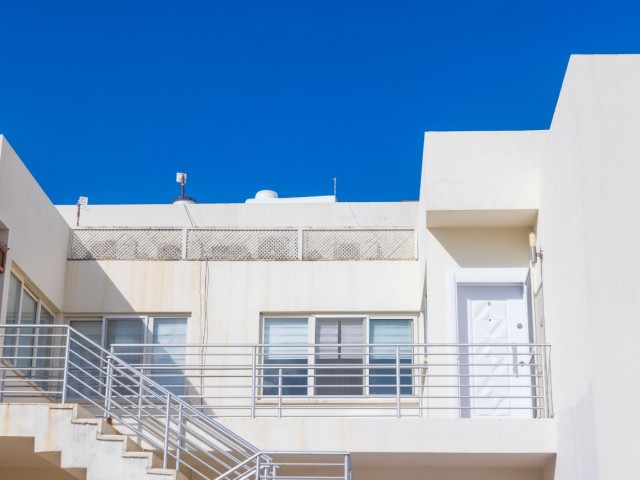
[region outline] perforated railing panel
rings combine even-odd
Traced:
[[[416,258],[414,229],[199,229],[127,229],[121,228],[103,229],[73,229],[69,254],[70,260],[168,260],[259,261],[291,261],[295,260],[316,261],[384,260],[412,260]]]
[[[297,230],[265,230],[203,229],[192,229],[187,232],[187,246],[186,259],[192,260],[298,260],[298,235]]]
[[[350,230],[303,230],[303,260],[408,260],[415,259],[415,235],[414,230],[408,229],[403,230],[365,229],[354,229]]]
[[[69,258],[80,260],[90,259],[103,260],[178,260],[182,258],[182,230],[176,229],[92,229],[82,230],[78,229],[72,231],[71,245]]]

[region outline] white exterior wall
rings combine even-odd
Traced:
[[[181,205],[90,205],[81,211],[80,227],[183,227],[238,228],[287,227],[300,228],[304,227],[325,228],[392,227],[415,227],[418,202],[364,202],[347,203],[249,204],[203,204]],[[59,211],[71,226],[76,226],[77,206],[58,206]]]
[[[636,452],[639,443],[636,433],[640,428],[635,399],[640,395],[635,355],[637,338],[640,332],[640,281],[636,271],[640,265],[640,189],[637,184],[640,177],[640,134],[640,56],[573,56],[570,62],[550,132],[549,154],[541,164],[541,199],[539,223],[539,242],[543,250],[543,273],[547,338],[553,345],[554,401],[557,414],[559,447],[556,480],[636,479],[640,466]]]
[[[192,342],[203,341],[214,343],[260,343],[260,325],[261,313],[379,313],[394,312],[419,313],[421,306],[417,261],[376,262],[372,261],[348,262],[236,262],[70,261],[66,286],[65,309],[66,314],[153,313],[186,313],[190,315],[189,337]],[[205,338],[199,337],[204,322],[208,325],[209,335]]]
[[[55,311],[62,311],[64,292],[64,283],[70,228],[66,223],[4,137],[0,136],[0,230],[8,228],[8,234],[4,240],[8,239],[9,251],[6,271],[10,271],[12,266],[16,267],[27,277],[29,286]],[[3,275],[0,279],[0,300],[7,297],[8,289],[8,275]],[[0,320],[4,320],[6,313],[6,302],[1,302]]]
[[[445,303],[448,272],[461,267],[502,267],[528,264],[526,233],[536,229],[543,258],[533,270],[536,323],[543,322],[546,341],[552,345],[553,400],[558,432],[558,460],[545,467],[544,480],[599,480],[636,478],[639,467],[635,452],[638,442],[635,434],[640,426],[634,401],[640,392],[633,358],[636,338],[640,332],[640,281],[634,271],[640,266],[640,216],[638,212],[640,167],[640,137],[636,131],[640,121],[640,56],[575,56],[571,60],[551,128],[548,132],[506,132],[427,134],[420,207],[430,229],[422,233],[421,245],[426,245],[429,338],[451,338],[452,327],[439,320],[455,307]],[[509,227],[484,230],[480,227]],[[525,212],[537,211],[537,218]]]

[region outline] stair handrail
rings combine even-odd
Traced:
[[[63,356],[54,358],[64,358],[61,399],[61,403],[66,403],[70,390],[102,411],[107,420],[114,419],[163,452],[163,467],[168,468],[170,456],[174,460],[176,469],[183,465],[204,478],[209,478],[210,472],[201,472],[202,466],[216,470],[201,457],[225,468],[222,478],[229,472],[238,472],[236,479],[256,471],[261,465],[251,466],[251,460],[263,459],[266,464],[272,461],[270,457],[262,454],[259,449],[215,420],[201,412],[154,380],[124,361],[69,325],[13,324],[1,324],[0,329],[5,329],[4,338],[17,338],[34,337],[34,346],[42,330],[65,331],[63,344],[46,348],[63,348]],[[27,358],[36,361],[37,357],[20,357],[17,351],[26,347],[18,342],[2,345],[3,351],[8,348],[16,354],[12,359]],[[149,415],[141,412],[140,404],[143,400],[149,403],[144,408],[157,410],[164,415],[164,425],[157,422],[158,415]],[[132,398],[138,401],[138,416],[119,414],[135,407]],[[32,333],[24,334],[16,333],[6,334],[7,330],[18,332],[22,329],[32,329]],[[178,430],[171,431],[171,421],[178,417]],[[149,401],[149,396],[167,402],[159,405]],[[97,358],[97,365],[87,361],[87,353]],[[20,372],[24,370],[37,371],[37,367],[23,369],[16,365],[13,370]],[[84,350],[83,356],[73,349],[74,344]],[[200,469],[186,458],[195,459],[201,465]],[[91,379],[87,382],[77,375],[76,371]],[[231,450],[227,453],[216,444],[227,446]],[[127,401],[128,405],[117,404],[118,400]],[[94,395],[83,393],[88,389]],[[234,448],[239,455],[232,455]],[[80,357],[79,362],[71,357]],[[137,393],[145,390],[144,396]],[[210,452],[219,452],[219,457]],[[187,442],[190,448],[183,448]],[[48,372],[56,368],[46,368]],[[170,452],[173,446],[176,453]]]

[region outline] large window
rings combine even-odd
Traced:
[[[412,349],[414,318],[406,317],[389,317],[362,315],[313,315],[315,316],[277,317],[265,316],[263,322],[264,358],[265,369],[263,376],[263,395],[313,395],[331,397],[374,395],[374,396],[397,395],[398,373],[400,373],[400,394],[407,395],[412,394],[412,379],[411,368],[399,366],[412,363]]]
[[[158,383],[177,395],[184,394],[184,370],[175,366],[185,364],[185,348],[187,329],[187,318],[178,317],[122,316],[69,318],[69,325],[89,340],[106,350],[110,350],[113,345],[127,345],[116,349],[114,353],[124,361],[140,369]],[[99,392],[102,388],[102,371],[105,367],[104,356],[86,340],[80,339],[81,346],[72,347],[70,354],[70,365],[73,381],[69,384],[76,393],[88,395]],[[126,394],[129,388],[125,377],[119,380],[116,389]],[[141,344],[154,343],[152,351],[145,351]]]
[[[22,369],[28,376],[30,368],[37,367],[46,367],[50,362],[47,357],[53,357],[53,352],[51,348],[53,338],[50,331],[42,331],[37,343],[34,340],[34,331],[38,327],[27,327],[25,328],[6,328],[5,333],[5,351],[4,356],[17,368]],[[9,290],[6,319],[6,324],[25,325],[38,325],[53,324],[54,316],[38,297],[15,275],[11,273],[9,279]],[[37,377],[42,378],[46,377],[46,372],[41,370],[36,373]]]

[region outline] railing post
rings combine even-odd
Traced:
[[[4,398],[5,380],[5,371],[3,368],[0,372],[0,403],[3,403]]]
[[[107,358],[106,383],[105,399],[104,414],[105,419],[109,418],[110,409],[111,405],[112,389],[112,378],[113,372],[112,361],[113,357],[110,354]],[[113,354],[113,346],[111,349],[111,354]]]
[[[548,403],[547,380],[547,363],[546,346],[542,344],[541,349],[541,356],[542,378],[542,384],[543,406],[543,412],[544,418],[548,418]]]
[[[351,476],[350,455],[351,454],[345,454],[344,459],[344,479],[346,480],[350,480]]]
[[[255,418],[256,400],[256,374],[257,346],[253,344],[252,349],[252,367],[251,390],[251,418]]]
[[[187,228],[183,228],[182,233],[181,255],[181,259],[186,261],[187,255],[187,246],[188,230]]]
[[[180,402],[178,409],[178,434],[176,452],[176,471],[179,471],[181,452],[183,445],[184,428],[183,427],[183,406]]]
[[[167,393],[166,405],[165,424],[164,437],[163,460],[163,467],[164,469],[168,468],[168,456],[170,427],[170,420],[171,398],[171,393]]]
[[[397,418],[401,418],[401,406],[400,373],[400,346],[396,344],[396,398]]]
[[[278,417],[281,418],[282,416],[282,368],[278,368],[278,373]]]
[[[255,478],[256,480],[260,480],[260,472],[261,464],[260,459],[261,461],[261,456],[259,453],[256,458],[256,474]]]
[[[66,403],[68,385],[69,363],[69,354],[71,346],[70,344],[71,336],[71,331],[69,326],[66,329],[67,334],[66,337],[66,342],[65,355],[63,369],[63,379],[62,388],[61,403]]]
[[[138,418],[141,419],[142,417],[142,404],[144,392],[144,388],[145,382],[143,375],[145,375],[145,371],[144,367],[140,367],[140,371],[141,375],[139,377],[139,386],[138,399],[137,397],[138,403]]]

